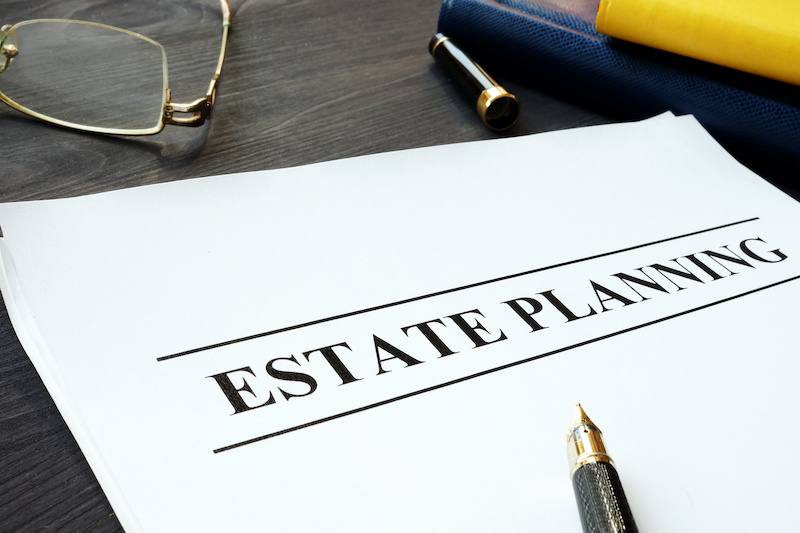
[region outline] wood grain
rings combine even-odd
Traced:
[[[156,136],[137,138],[84,134],[38,122],[7,108],[0,108],[0,202],[57,198],[210,175],[293,166],[378,152],[546,131],[621,119],[602,110],[588,108],[500,77],[500,82],[520,98],[524,111],[517,126],[503,135],[489,131],[428,55],[427,44],[435,29],[440,0],[336,0],[230,0],[233,16],[228,52],[214,115],[209,124],[197,129],[169,127]],[[121,527],[79,449],[14,334],[4,306],[0,310],[0,531],[119,531]],[[5,0],[1,14],[4,23],[43,17],[76,18],[116,25],[137,31],[164,44],[168,55],[171,85],[176,99],[190,101],[203,95],[214,67],[220,33],[220,13],[215,0],[105,0]],[[767,177],[798,197],[795,178],[775,171]]]

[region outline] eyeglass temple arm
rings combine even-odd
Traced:
[[[223,18],[223,31],[221,48],[215,72],[211,80],[206,96],[188,104],[172,103],[171,92],[168,88],[164,114],[164,123],[183,126],[200,126],[209,118],[215,102],[217,82],[221,74],[227,46],[227,39],[230,22],[230,8],[227,0],[220,0]],[[174,116],[175,113],[190,114],[192,116],[178,117]]]

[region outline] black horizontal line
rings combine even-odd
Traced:
[[[196,348],[156,358],[159,362],[239,343],[324,323],[426,299],[528,275],[557,268],[613,255],[667,242],[758,220],[759,216],[743,220],[688,233],[599,254],[504,276],[440,291],[384,304],[281,328]]]
[[[543,358],[614,337],[676,318],[746,296],[793,281],[800,279],[800,275],[793,277],[716,301],[641,324],[563,347],[544,353],[443,383],[365,406],[347,411],[272,433],[250,439],[213,450],[216,454],[313,426],[365,411],[456,384]]]

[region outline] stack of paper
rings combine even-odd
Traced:
[[[576,402],[581,402],[606,435],[639,527],[644,531],[788,530],[794,527],[798,468],[780,444],[800,440],[799,428],[788,416],[797,402],[796,303],[800,296],[800,206],[731,159],[691,118],[661,117],[650,121],[384,154],[290,169],[189,180],[70,199],[0,205],[1,291],[18,335],[92,466],[123,525],[128,531],[578,531],[579,522],[567,468],[565,435]]]

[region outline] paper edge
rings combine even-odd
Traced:
[[[7,311],[15,333],[25,353],[45,385],[46,389],[75,439],[121,524],[126,531],[143,531],[93,440],[81,419],[70,407],[70,400],[59,385],[60,380],[57,374],[57,366],[37,328],[18,280],[12,257],[5,238],[0,237],[0,293],[3,297]]]

